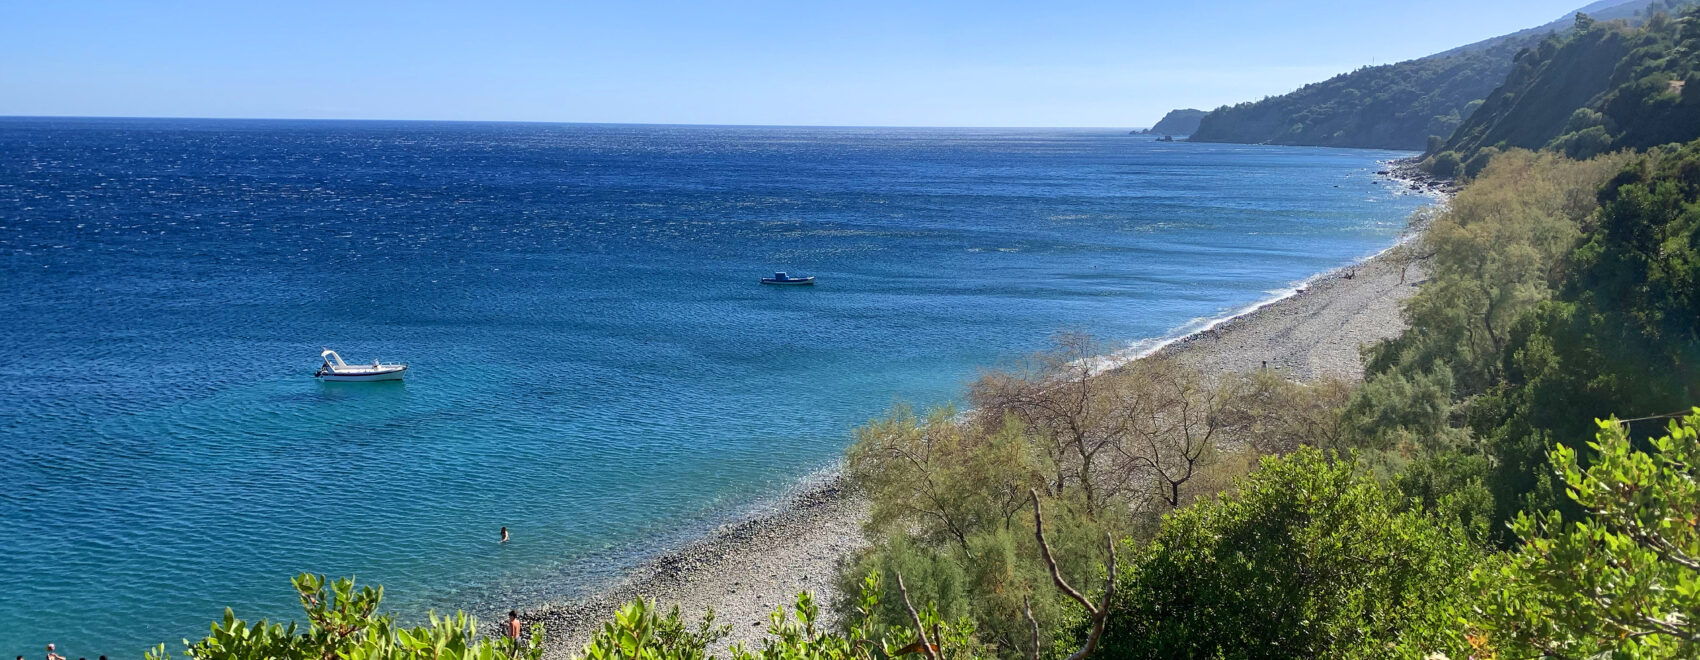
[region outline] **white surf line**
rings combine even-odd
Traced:
[[[1273,296],[1250,304],[1228,314],[1212,318],[1197,317],[1159,336],[1137,340],[1126,347],[1107,354],[1085,359],[1090,375],[1095,375],[1124,366],[1130,362],[1150,356],[1174,344],[1215,329],[1230,322],[1253,314],[1269,306],[1298,295],[1319,281],[1336,276],[1342,272],[1363,266],[1417,240],[1435,216],[1447,210],[1451,194],[1425,189],[1421,195],[1433,197],[1435,201],[1412,211],[1406,226],[1390,246],[1341,266],[1313,274],[1291,284],[1285,288],[1269,292]],[[1407,185],[1413,181],[1388,173],[1384,178]],[[1378,166],[1385,166],[1391,170],[1393,161],[1378,161]]]

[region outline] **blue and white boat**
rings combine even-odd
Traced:
[[[773,277],[764,277],[760,279],[761,284],[768,285],[814,285],[815,276],[797,277],[790,276],[785,272],[775,272]]]

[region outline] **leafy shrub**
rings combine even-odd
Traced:
[[[1462,163],[1458,154],[1453,151],[1442,151],[1426,161],[1425,169],[1436,176],[1444,178],[1454,178],[1460,176],[1462,172]]]
[[[1356,472],[1349,461],[1330,462],[1316,449],[1304,449],[1285,458],[1269,458],[1230,495],[1169,514],[1156,538],[1143,548],[1132,548],[1113,600],[1103,641],[1103,655],[1117,658],[1265,657],[1269,658],[1420,657],[1430,652],[1468,648],[1455,617],[1467,599],[1468,573],[1481,556],[1459,524],[1406,505],[1394,491]]]
[[[184,656],[199,660],[318,660],[332,658],[351,660],[537,660],[542,657],[543,627],[534,625],[525,640],[478,637],[475,619],[460,612],[446,618],[430,614],[428,625],[410,628],[397,625],[393,615],[378,613],[383,588],[362,587],[357,590],[352,580],[340,579],[327,584],[323,576],[303,574],[292,580],[309,623],[304,631],[293,622],[286,625],[261,620],[250,625],[227,608],[223,620],[212,625],[210,635],[194,643],[184,640]],[[163,644],[147,654],[148,660],[163,660],[170,657]]]
[[[710,646],[725,638],[730,633],[730,626],[715,626],[715,614],[711,608],[694,628],[685,624],[676,605],[663,616],[652,600],[639,598],[616,610],[612,618],[595,631],[581,653],[583,660],[708,660]]]
[[[1566,524],[1557,512],[1519,516],[1513,527],[1524,543],[1500,565],[1479,569],[1476,578],[1488,594],[1474,620],[1501,654],[1512,657],[1694,658],[1700,653],[1700,530],[1700,411],[1698,407],[1683,421],[1670,420],[1666,434],[1648,442],[1650,451],[1638,451],[1621,422],[1601,422],[1592,448],[1597,455],[1592,466],[1583,468],[1576,451],[1562,444],[1552,447],[1551,463],[1564,480],[1569,498],[1590,514],[1575,524]]]
[[[1606,152],[1612,147],[1613,140],[1608,129],[1603,126],[1593,126],[1574,132],[1567,133],[1555,139],[1547,145],[1546,149],[1558,152],[1575,159],[1587,159]]]
[[[1486,167],[1499,150],[1494,148],[1484,148],[1471,156],[1468,160],[1464,162],[1460,173],[1463,178],[1472,179],[1478,176]]]

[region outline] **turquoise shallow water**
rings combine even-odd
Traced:
[[[1165,335],[1267,298],[1301,279],[1387,247],[1421,199],[1372,176],[1392,152],[1158,143],[1113,131],[755,128],[340,122],[0,119],[0,557],[0,654],[33,653],[52,640],[71,656],[127,655],[199,632],[229,604],[245,617],[294,613],[287,577],[306,570],[382,583],[401,611],[488,604],[545,576],[568,592],[664,540],[739,511],[833,461],[853,426],[898,401],[947,402],[976,369],[1041,347],[1056,330],[1082,330],[1121,344]],[[326,384],[310,378],[323,345],[353,360],[409,361],[414,368],[406,384]],[[758,287],[756,278],[775,269],[819,276],[814,289]],[[514,529],[514,543],[494,544],[501,525]]]

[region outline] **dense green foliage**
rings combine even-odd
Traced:
[[[475,621],[460,612],[449,618],[430,617],[429,625],[408,629],[397,626],[393,615],[377,613],[383,589],[356,588],[351,580],[343,579],[327,584],[322,576],[302,575],[294,580],[309,622],[309,628],[260,621],[250,626],[227,610],[224,622],[213,624],[211,635],[197,642],[185,642],[185,656],[203,660],[541,660],[543,653],[541,626],[534,626],[523,640],[477,637]],[[874,660],[918,654],[929,660],[966,660],[986,655],[974,641],[971,625],[942,621],[933,607],[911,612],[911,619],[920,627],[880,626],[873,615],[884,594],[877,575],[861,580],[855,607],[841,633],[821,625],[821,612],[809,591],[797,595],[793,609],[775,608],[760,648],[731,647],[731,660]],[[638,599],[625,605],[591,635],[578,658],[582,660],[712,660],[715,645],[729,634],[730,626],[716,626],[712,610],[694,625],[687,624],[676,605],[664,613],[650,600]],[[162,645],[147,655],[150,660],[169,658]],[[931,631],[924,637],[915,630]]]
[[[1404,306],[1409,331],[1369,352],[1366,382],[1345,412],[1361,449],[1391,453],[1388,463],[1413,469],[1407,492],[1429,501],[1457,489],[1471,489],[1491,532],[1502,542],[1510,541],[1505,526],[1519,511],[1566,506],[1545,457],[1551,443],[1590,437],[1591,420],[1617,413],[1640,415],[1667,412],[1700,400],[1700,337],[1696,337],[1695,204],[1700,188],[1684,180],[1700,161],[1700,146],[1637,158],[1621,155],[1574,162],[1556,154],[1501,153],[1432,225],[1421,240],[1431,278]],[[1431,471],[1439,463],[1451,467],[1444,473]]]
[[[1470,395],[1484,392],[1499,378],[1499,361],[1516,320],[1552,295],[1558,283],[1551,281],[1565,256],[1572,251],[1598,206],[1595,192],[1627,161],[1623,156],[1578,162],[1553,154],[1513,151],[1501,155],[1478,176],[1479,184],[1464,189],[1430,223],[1418,244],[1429,278],[1419,292],[1404,302],[1404,315],[1411,328],[1400,337],[1375,348],[1367,365],[1370,387],[1378,387],[1379,378],[1394,376],[1410,381],[1445,370],[1448,390]],[[1379,434],[1396,433],[1401,427],[1428,436],[1439,432],[1437,416],[1446,411],[1430,409],[1432,414],[1414,421],[1379,418],[1368,422]]]
[[[1552,149],[1580,159],[1620,149],[1642,149],[1700,138],[1700,89],[1693,86],[1700,74],[1700,9],[1689,8],[1676,18],[1659,12],[1638,29],[1623,21],[1601,22],[1579,14],[1575,30],[1518,53],[1507,79],[1443,144],[1431,147],[1431,171],[1445,176],[1455,162],[1484,164],[1493,151],[1511,148]],[[1471,177],[1476,173],[1467,167],[1460,173]]]
[[[1101,653],[1110,658],[1244,658],[1248,657],[1331,658],[1423,657],[1431,651],[1467,649],[1463,632],[1450,615],[1467,590],[1466,576],[1481,556],[1458,523],[1406,507],[1396,492],[1356,472],[1350,461],[1328,462],[1318,450],[1306,449],[1285,458],[1269,458],[1228,497],[1194,505],[1169,516],[1154,539],[1130,553],[1114,598]]]
[[[1196,132],[1200,121],[1208,112],[1196,109],[1178,109],[1168,112],[1157,124],[1143,132],[1146,134],[1174,136],[1183,136],[1190,135]]]
[[[1683,422],[1670,421],[1667,434],[1649,441],[1651,452],[1638,452],[1621,422],[1601,422],[1596,442],[1589,445],[1597,456],[1592,467],[1583,468],[1574,449],[1561,445],[1553,448],[1552,463],[1563,477],[1569,497],[1590,515],[1568,526],[1557,512],[1520,516],[1514,526],[1524,543],[1497,568],[1480,570],[1476,578],[1487,594],[1473,622],[1489,633],[1489,642],[1507,656],[1689,658],[1700,656],[1700,488],[1700,411],[1698,407]]]
[[[193,643],[185,640],[184,656],[202,660],[538,660],[542,657],[542,628],[534,626],[526,640],[480,638],[474,620],[461,612],[449,617],[430,616],[428,625],[410,628],[398,626],[393,615],[378,613],[383,588],[356,587],[352,581],[344,579],[328,583],[322,576],[302,574],[292,580],[309,623],[305,631],[292,622],[287,625],[262,620],[250,625],[227,608],[223,621],[213,623],[209,636]],[[163,644],[148,654],[149,660],[163,660],[170,657]]]
[[[1500,490],[1498,518],[1506,519],[1521,508],[1560,506],[1559,487],[1541,456],[1553,440],[1587,437],[1591,420],[1617,414],[1634,417],[1680,410],[1700,399],[1700,290],[1700,143],[1679,150],[1657,151],[1625,167],[1599,194],[1602,206],[1589,233],[1570,256],[1565,270],[1553,279],[1559,284],[1554,297],[1522,317],[1512,331],[1501,359],[1502,382],[1471,406],[1473,431],[1486,440],[1497,466],[1491,480]]]
[[[1651,439],[1657,424],[1609,425],[1592,444],[1594,420],[1616,414],[1639,418],[1680,410],[1700,399],[1700,146],[1699,142],[1636,156],[1620,154],[1581,161],[1518,150],[1497,154],[1422,237],[1431,279],[1404,307],[1410,330],[1369,352],[1367,381],[1346,409],[1347,427],[1377,431],[1353,436],[1382,466],[1392,466],[1397,486],[1505,545],[1523,544],[1480,584],[1485,635],[1472,638],[1483,649],[1499,647],[1516,657],[1546,651],[1570,658],[1608,650],[1618,657],[1693,657],[1692,642],[1658,630],[1661,625],[1681,627],[1694,610],[1692,566],[1658,566],[1628,520],[1662,520],[1660,532],[1690,539],[1700,508],[1692,487],[1690,432],[1675,429],[1665,438]],[[1649,481],[1661,478],[1687,479],[1687,486]],[[1655,454],[1634,453],[1632,447],[1653,447]],[[1630,612],[1654,612],[1632,623]],[[1396,430],[1393,442],[1374,439]]]
[[[1426,148],[1430,136],[1449,136],[1506,77],[1511,69],[1513,55],[1535,37],[1502,40],[1482,48],[1361,69],[1280,96],[1219,108],[1205,116],[1191,141],[1403,149],[1418,150]]]

